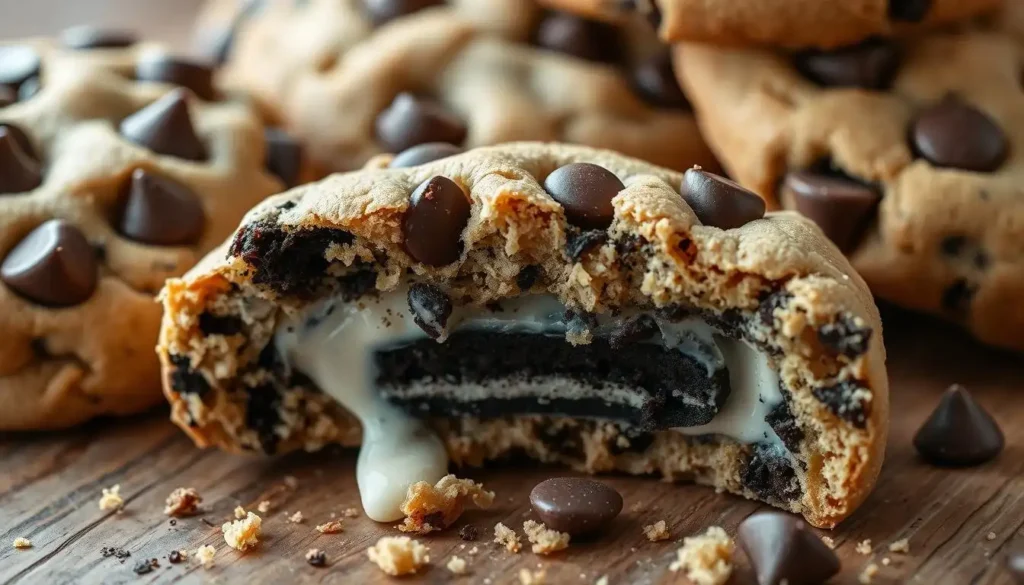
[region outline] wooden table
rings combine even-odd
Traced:
[[[86,583],[246,583],[250,584],[331,583],[374,584],[390,582],[367,558],[365,549],[381,536],[398,532],[361,516],[346,520],[343,534],[321,536],[313,527],[359,502],[354,477],[354,453],[335,449],[270,461],[197,450],[160,413],[132,421],[100,421],[63,434],[0,437],[0,582],[26,584]],[[832,534],[845,570],[833,583],[857,583],[859,573],[872,561],[880,567],[874,583],[1012,583],[1002,568],[1007,550],[1024,542],[1024,358],[982,349],[943,325],[892,311],[886,316],[894,416],[887,461],[878,488],[863,507]],[[492,526],[499,521],[520,530],[528,512],[528,492],[539,480],[559,472],[554,469],[511,464],[463,473],[483,482],[499,494],[493,510],[467,512],[456,527],[469,522],[481,529],[477,543],[462,543],[454,529],[425,539],[433,564],[414,583],[518,583],[518,570],[546,568],[548,583],[590,584],[607,574],[610,584],[685,583],[685,578],[667,570],[680,539],[717,523],[733,534],[738,523],[763,506],[696,486],[672,485],[649,479],[614,477],[607,479],[625,496],[626,508],[606,537],[592,543],[573,543],[565,553],[547,558],[526,551],[514,556],[491,542]],[[996,462],[971,470],[940,470],[919,462],[909,440],[932,408],[938,393],[954,381],[967,385],[1000,422],[1007,436],[1007,448]],[[239,504],[250,510],[270,495],[278,504],[264,519],[262,543],[257,550],[244,555],[226,547],[218,528]],[[193,486],[204,496],[204,514],[172,523],[161,513],[165,497],[177,486]],[[166,556],[174,549],[195,549],[206,543],[217,547],[215,566],[207,571],[194,563],[170,565]],[[97,504],[102,487],[120,484],[127,505],[122,513],[100,512]],[[642,535],[643,525],[666,519],[673,539],[651,544]],[[467,559],[470,573],[455,580],[443,566],[453,553]],[[309,567],[303,554],[314,546],[327,552],[327,568]],[[161,566],[146,576],[133,574],[134,563],[155,556]],[[100,555],[104,546],[125,548],[132,554],[126,561]],[[889,554],[887,544],[908,537],[909,555]],[[741,555],[734,584],[754,583]],[[10,542],[22,535],[33,541],[31,550],[13,550]],[[870,538],[873,553],[867,557],[855,551],[856,544]],[[301,511],[306,519],[300,524],[288,522],[286,514]],[[299,480],[295,490],[283,486],[287,474]]]

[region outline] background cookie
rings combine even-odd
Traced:
[[[268,150],[260,122],[245,105],[215,101],[210,69],[170,58],[156,46],[136,43],[129,34],[83,28],[68,31],[59,43],[42,40],[0,46],[0,282],[0,430],[70,426],[98,414],[126,414],[150,406],[159,399],[158,365],[153,352],[161,310],[153,298],[167,277],[183,273],[230,231],[248,208],[283,187],[283,182],[263,170],[265,156],[290,181],[298,163],[293,143],[279,136],[276,147]]]

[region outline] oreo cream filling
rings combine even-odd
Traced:
[[[551,295],[527,295],[490,306],[453,307],[438,289],[413,284],[413,295],[408,288],[346,302],[340,299],[324,300],[280,324],[274,340],[289,366],[303,373],[362,421],[363,441],[357,465],[357,478],[365,514],[377,521],[397,521],[408,486],[420,480],[434,483],[447,473],[448,459],[442,442],[422,420],[429,417],[473,416],[484,418],[510,415],[539,414],[614,421],[643,432],[668,429],[691,435],[724,435],[746,444],[761,443],[785,453],[785,448],[765,418],[782,400],[777,373],[770,367],[767,356],[746,342],[726,337],[696,316],[674,321],[638,311],[580,319]],[[573,346],[568,340],[589,331],[591,343]]]

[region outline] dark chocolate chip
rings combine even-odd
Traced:
[[[471,524],[466,524],[460,529],[459,534],[460,539],[464,541],[475,541],[478,537],[478,530],[476,526]]]
[[[866,185],[850,180],[806,171],[795,171],[787,174],[782,187],[790,196],[797,211],[814,221],[831,240],[846,254],[855,249],[865,229],[872,218],[882,196],[874,189]]]
[[[932,5],[932,0],[889,0],[888,11],[888,15],[890,19],[898,21],[913,22],[920,22],[926,17]]]
[[[120,123],[120,132],[129,141],[149,149],[159,154],[176,157],[192,161],[203,161],[206,157],[206,150],[202,142],[195,132],[187,102],[187,90],[176,89],[126,118]]]
[[[954,316],[961,317],[965,315],[969,312],[971,303],[978,287],[971,284],[965,279],[957,279],[943,291],[940,302],[943,309]]]
[[[64,47],[75,50],[118,48],[124,48],[134,45],[137,41],[137,37],[128,31],[112,29],[106,29],[88,25],[81,25],[65,29],[59,37]]]
[[[589,61],[613,63],[620,60],[624,52],[622,40],[616,28],[608,24],[575,16],[561,12],[549,12],[538,25],[535,36],[535,41],[538,46]]]
[[[931,464],[946,467],[956,467],[980,465],[996,457],[1004,448],[1004,435],[995,420],[971,395],[963,386],[956,384],[945,391],[938,405],[914,437],[914,445],[922,457]]]
[[[168,554],[168,561],[172,564],[178,564],[186,560],[185,555],[182,554],[181,551],[175,550]]]
[[[937,104],[921,112],[913,123],[911,130],[911,141],[914,152],[935,166],[948,167],[979,172],[991,172],[997,170],[1005,160],[1009,149],[1006,135],[995,120],[976,108],[963,102],[956,97],[948,96]]]
[[[354,238],[351,233],[342,230],[323,227],[289,230],[284,229],[268,219],[262,219],[242,226],[236,234],[228,252],[233,256],[242,258],[253,270],[251,278],[253,283],[270,287],[278,294],[310,299],[322,288],[328,263],[324,255],[330,246],[351,244]]]
[[[33,230],[11,250],[0,266],[0,277],[7,286],[25,298],[44,306],[61,307],[77,305],[89,299],[95,290],[98,279],[98,265],[93,248],[80,230],[64,220],[53,219],[45,222]]]
[[[833,384],[812,389],[812,394],[827,407],[830,412],[859,428],[865,428],[869,414],[869,404],[864,396],[865,390],[856,380],[844,380]]]
[[[530,265],[522,268],[516,278],[516,282],[519,289],[524,292],[529,290],[536,284],[537,280],[540,276],[540,267],[536,265]]]
[[[190,90],[199,98],[206,101],[212,101],[216,99],[216,92],[213,81],[213,68],[207,64],[189,60],[163,53],[150,53],[141,58],[136,65],[135,76],[138,81],[162,82],[181,86]]]
[[[623,321],[619,327],[609,336],[609,343],[613,349],[617,349],[629,344],[647,341],[656,335],[660,330],[658,325],[654,318],[648,315],[639,315]]]
[[[634,89],[640,97],[653,106],[664,108],[683,109],[690,109],[690,105],[680,86],[673,69],[671,51],[665,49],[638,63],[634,67],[632,73],[632,81]]]
[[[867,352],[873,332],[870,328],[855,324],[851,318],[843,318],[822,326],[818,330],[819,342],[836,355],[841,355],[851,359],[854,359]]]
[[[681,187],[681,194],[702,223],[723,229],[732,229],[741,227],[752,221],[763,217],[766,209],[765,203],[759,196],[727,178],[703,170],[697,167],[686,170]]]
[[[743,485],[763,500],[778,504],[792,501],[800,498],[800,484],[793,469],[788,456],[781,447],[766,443],[758,443],[754,445],[741,479]]]
[[[622,496],[613,488],[604,483],[589,478],[571,477],[561,477],[546,480],[536,485],[530,493],[531,507],[548,528],[576,536],[596,533],[606,528],[621,511],[623,504]]]
[[[15,193],[20,193],[32,190],[40,185],[42,181],[41,171],[38,163],[24,148],[22,141],[27,141],[27,136],[14,126],[0,125],[0,194]]]
[[[806,50],[795,55],[794,60],[796,68],[802,75],[819,84],[828,87],[849,87],[876,90],[884,89],[890,86],[899,67],[901,56],[899,49],[892,41],[873,39],[856,45],[832,50]]]
[[[198,196],[186,186],[167,177],[155,174],[143,169],[135,169],[125,187],[123,196],[124,205],[118,228],[125,237],[145,244],[163,246],[182,246],[195,244],[203,235],[206,219],[202,203]]]
[[[234,335],[243,332],[243,322],[241,318],[231,315],[219,316],[208,312],[204,312],[200,314],[198,321],[200,330],[203,335]]]
[[[5,85],[15,90],[28,79],[39,75],[41,68],[41,60],[37,51],[33,47],[22,45],[0,46],[0,84]]]
[[[608,235],[606,231],[598,229],[577,232],[574,230],[567,234],[566,245],[566,253],[570,260],[577,261],[584,255],[596,247],[603,245],[608,241]]]
[[[819,585],[838,573],[841,567],[838,557],[802,520],[783,512],[759,512],[744,520],[738,528],[738,540],[755,571],[758,585]]]
[[[308,564],[315,567],[323,567],[327,565],[327,560],[325,552],[319,549],[310,549],[305,556]]]
[[[621,180],[612,172],[600,166],[589,163],[571,163],[557,169],[548,175],[544,182],[544,189],[564,208],[567,221],[571,224],[589,230],[609,228],[614,216],[614,208],[611,200],[625,188]]]
[[[407,251],[416,261],[433,266],[441,266],[449,264],[459,259],[463,248],[461,236],[470,218],[471,206],[469,198],[460,186],[452,180],[442,176],[436,176],[420,184],[410,197],[410,203],[403,221],[404,244]]]
[[[267,127],[264,132],[266,150],[264,160],[264,167],[271,173],[279,178],[286,187],[291,188],[298,184],[303,158],[303,149],[297,141],[282,129]]]
[[[433,339],[437,339],[446,333],[447,322],[452,313],[453,307],[450,299],[444,291],[436,286],[424,283],[416,283],[409,287],[408,298],[408,305],[413,317],[414,322],[429,336]]]
[[[1012,576],[1018,585],[1024,585],[1024,546],[1018,545],[1007,554],[1006,563],[1007,572]]]
[[[463,143],[467,134],[467,127],[464,121],[436,101],[419,97],[407,92],[402,92],[394,99],[390,106],[379,114],[375,121],[376,136],[386,151],[400,152],[417,145],[433,142],[444,142],[457,145]]]
[[[442,142],[429,142],[408,148],[396,155],[389,164],[389,168],[404,168],[417,166],[463,153],[463,149],[450,143]]]
[[[379,26],[399,17],[408,15],[430,7],[444,5],[446,0],[362,0],[365,12],[375,26]]]
[[[210,385],[204,376],[199,372],[192,368],[191,360],[187,356],[175,354],[169,354],[169,361],[171,362],[170,375],[170,385],[172,390],[179,394],[186,394],[200,396],[205,395],[210,389]]]

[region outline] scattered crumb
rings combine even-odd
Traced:
[[[267,514],[271,509],[271,502],[268,500],[262,500],[257,506],[257,511],[263,514]]]
[[[213,566],[216,549],[211,545],[205,545],[200,547],[195,552],[194,557],[200,562],[204,568],[208,569]]]
[[[102,495],[99,501],[99,509],[105,511],[121,509],[124,505],[124,501],[120,494],[120,485],[118,484],[108,488],[102,488]]]
[[[27,549],[33,547],[32,543],[29,539],[22,537],[16,537],[13,542],[13,547],[17,549]]]
[[[308,550],[305,556],[307,563],[315,567],[322,567],[326,565],[326,554],[320,549],[313,548]]]
[[[198,513],[198,507],[202,500],[198,492],[193,488],[181,488],[179,487],[171,492],[166,501],[164,511],[164,515],[182,517],[192,515]]]
[[[486,509],[492,504],[495,496],[494,492],[485,491],[482,485],[467,479],[458,479],[455,475],[449,474],[432,486],[428,483],[423,481],[418,482],[409,487],[406,498],[400,509],[407,517],[398,527],[401,531],[422,534],[444,529],[452,524],[462,513],[467,500],[471,500],[476,506]]]
[[[630,510],[633,513],[639,513],[645,510],[643,503],[638,501],[631,505]]]
[[[457,556],[452,556],[449,560],[445,567],[452,573],[458,575],[465,574],[467,569],[467,564],[465,560]]]
[[[316,530],[322,534],[335,534],[339,533],[343,531],[343,523],[339,520],[333,520],[326,523],[322,524],[316,526]]]
[[[112,556],[123,561],[131,556],[131,552],[122,548],[110,547],[102,547],[100,553],[105,558]]]
[[[858,554],[865,555],[865,556],[870,555],[872,551],[871,541],[870,539],[866,539],[856,544],[855,550]]]
[[[666,540],[670,538],[670,534],[667,528],[667,524],[664,520],[660,520],[655,523],[650,525],[644,526],[643,530],[646,537],[650,542],[654,542]]]
[[[828,536],[821,536],[821,539],[824,544],[830,549],[835,549],[835,540]]]
[[[376,564],[384,573],[394,576],[413,574],[429,562],[428,549],[417,541],[405,536],[398,537],[383,537],[373,546],[366,550],[370,561]]]
[[[894,553],[909,554],[910,550],[909,544],[909,540],[906,538],[904,538],[893,542],[889,544],[888,549],[889,551]]]
[[[479,551],[478,547],[476,546],[475,546],[468,551],[468,554],[472,555],[476,555]]]
[[[883,566],[889,566],[891,563],[891,559],[888,557],[883,557],[881,562]]]
[[[508,551],[514,553],[519,553],[521,546],[519,536],[511,529],[499,522],[494,527],[494,542],[505,546]]]
[[[295,512],[287,518],[289,522],[298,524],[303,522],[304,518],[300,510]]]
[[[345,509],[341,514],[346,518],[355,518],[359,516],[359,509],[352,507]]]
[[[599,578],[594,584],[595,585],[609,585],[609,581],[608,577],[605,575]],[[582,579],[582,575],[581,573],[581,577]]]
[[[996,539],[997,537],[996,533],[994,532],[989,532],[986,536],[987,541],[992,541]]]
[[[168,561],[172,564],[178,564],[186,560],[188,555],[187,551],[173,550],[168,555]]]
[[[524,568],[519,571],[518,577],[521,585],[544,585],[546,582],[546,571],[542,570],[532,571]]]
[[[297,489],[299,481],[294,476],[288,475],[283,478],[284,483],[289,489],[293,490]]]
[[[228,545],[240,551],[244,551],[255,546],[259,543],[259,539],[262,521],[260,517],[252,512],[248,512],[245,518],[233,521],[223,524],[222,529],[224,539]]]
[[[471,524],[466,524],[460,529],[459,534],[460,539],[464,541],[475,541],[478,537],[478,530],[476,526]]]
[[[235,519],[244,519],[247,515],[247,513],[242,506],[237,506],[234,510],[234,515]]]
[[[697,585],[722,585],[728,580],[732,570],[731,560],[735,550],[735,544],[723,529],[717,526],[712,526],[703,534],[696,536],[684,538],[683,546],[677,550],[677,558],[669,567],[672,572],[684,571],[687,578]]]
[[[874,577],[878,574],[879,570],[878,565],[874,563],[869,563],[858,576],[858,582],[865,585],[872,583]]]
[[[532,520],[528,520],[523,524],[523,529],[529,541],[533,544],[532,551],[536,554],[550,554],[567,548],[570,540],[570,534],[549,529],[542,523],[539,523]]]

